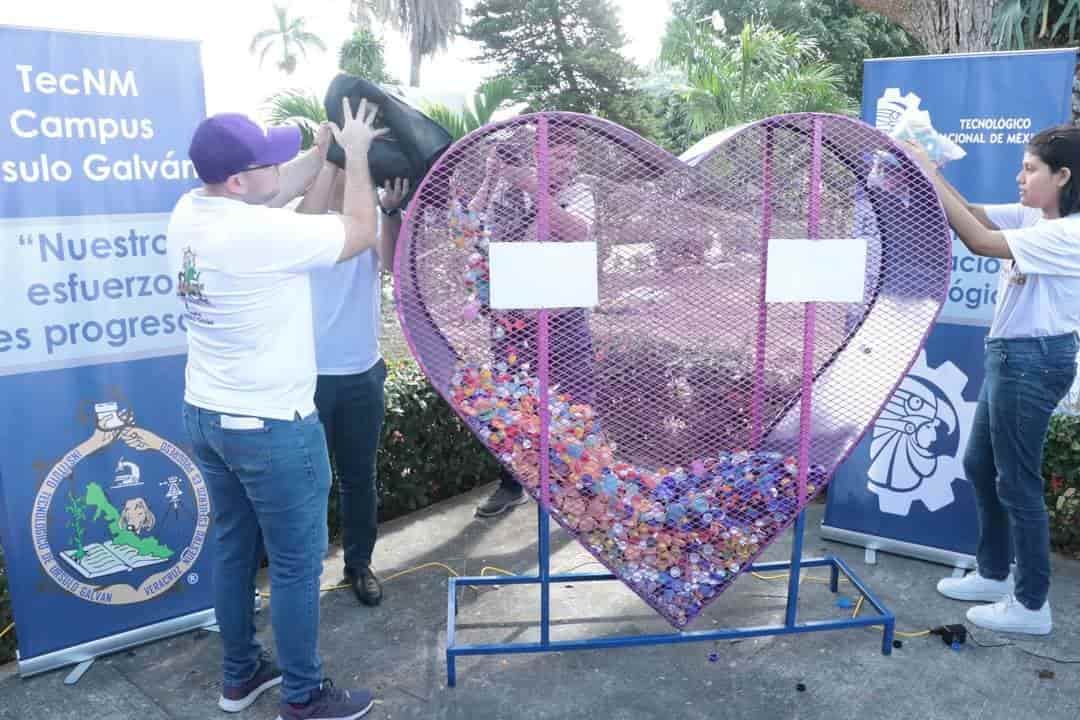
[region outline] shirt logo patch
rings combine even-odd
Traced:
[[[1008,283],[1012,285],[1022,286],[1026,284],[1027,280],[1027,276],[1016,268],[1016,264],[1014,260],[1009,266],[1008,272],[1009,274]]]
[[[177,295],[183,299],[187,316],[193,321],[208,324],[214,324],[192,306],[197,305],[207,306],[212,305],[204,294],[204,285],[201,280],[201,273],[198,268],[196,254],[190,247],[184,249],[182,270],[178,273],[177,284]]]

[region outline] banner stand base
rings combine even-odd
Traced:
[[[960,571],[974,569],[976,562],[975,556],[928,546],[847,530],[821,523],[821,536],[825,539],[865,548],[864,561],[868,564],[877,564],[877,551],[909,557],[951,567]]]
[[[85,673],[93,664],[97,658],[92,658],[81,662],[67,675],[64,681],[64,685],[73,685],[77,683]]]
[[[220,633],[213,608],[153,625],[135,629],[128,632],[36,657],[24,662],[20,660],[18,664],[20,677],[25,678],[74,663],[78,663],[63,681],[67,685],[73,685],[77,683],[98,657],[122,650],[198,629]],[[256,615],[262,611],[262,600],[260,592],[256,590],[254,596],[254,608]]]
[[[78,663],[78,667],[65,680],[65,684],[74,684],[96,658],[133,647],[209,626],[217,623],[213,608],[137,628],[118,634],[24,660],[19,657],[18,670],[20,677],[25,678],[62,667]]]

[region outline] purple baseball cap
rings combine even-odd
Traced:
[[[265,128],[244,115],[236,113],[222,113],[204,119],[196,129],[189,148],[189,155],[201,180],[208,185],[224,182],[230,176],[255,167],[281,164],[296,156],[301,146],[301,131],[296,125]]]

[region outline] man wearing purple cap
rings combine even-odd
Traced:
[[[225,114],[210,117],[198,126],[188,152],[205,187],[183,195],[173,212],[168,229],[170,259],[185,306],[188,342],[184,418],[196,459],[211,494],[216,544],[213,569],[215,609],[224,648],[224,682],[219,708],[236,713],[251,705],[265,689],[282,684],[280,716],[283,720],[350,720],[366,714],[374,702],[370,691],[336,689],[323,675],[318,649],[319,585],[327,542],[327,505],[331,476],[324,431],[315,409],[316,367],[309,272],[352,258],[376,244],[376,203],[366,155],[373,140],[387,131],[373,128],[374,115],[363,101],[355,118],[346,102],[344,128],[329,127],[349,158],[342,215],[302,215],[280,207],[306,190],[323,164],[329,135],[321,128],[316,148],[293,161],[301,145],[298,127],[264,129],[243,115]],[[264,552],[270,559],[271,621],[281,670],[263,654],[254,634],[254,580]]]

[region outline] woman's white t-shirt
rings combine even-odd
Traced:
[[[984,205],[987,216],[1002,231],[1013,257],[1013,262],[1004,262],[999,281],[998,296],[989,338],[1043,337],[1065,334],[1080,330],[1080,214],[1049,220],[1044,219],[1040,210],[1018,204]]]

